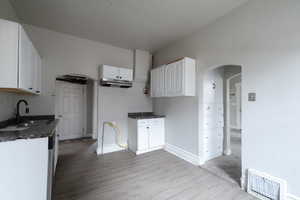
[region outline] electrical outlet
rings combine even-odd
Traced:
[[[255,102],[256,100],[256,93],[248,93],[248,101]]]

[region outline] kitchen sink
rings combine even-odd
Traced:
[[[20,131],[25,130],[29,128],[29,126],[24,126],[15,125],[11,126],[8,126],[4,128],[0,129],[0,131]]]
[[[25,130],[27,129],[35,123],[35,121],[28,121],[15,125],[11,125],[4,128],[1,128],[0,131],[20,131]]]

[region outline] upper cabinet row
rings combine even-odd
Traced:
[[[1,69],[0,78],[0,86],[1,90],[29,93],[32,94],[41,94],[41,58],[32,43],[22,26],[18,23],[0,19],[0,71]]]
[[[151,97],[166,97],[187,96],[195,96],[195,74],[196,76],[195,67],[195,60],[185,57],[185,58],[167,65],[164,65],[154,69],[151,72]]]

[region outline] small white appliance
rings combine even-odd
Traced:
[[[101,65],[100,68],[100,85],[108,87],[112,87],[113,86],[115,87],[128,88],[132,87],[133,75],[133,70],[131,69],[118,67],[107,65]]]

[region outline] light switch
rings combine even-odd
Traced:
[[[256,93],[248,93],[248,101],[252,101],[252,102],[256,101]]]

